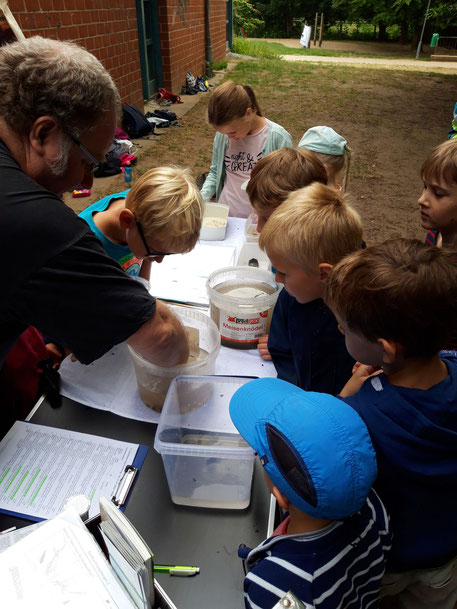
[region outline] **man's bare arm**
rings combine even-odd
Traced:
[[[172,310],[161,301],[157,301],[154,315],[134,334],[125,341],[133,348],[145,359],[156,365],[166,367],[170,367],[187,362],[189,355],[189,349],[187,335],[183,325],[178,317],[174,314]]]

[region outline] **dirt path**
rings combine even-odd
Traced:
[[[449,74],[457,74],[457,61],[453,62],[446,62],[434,61],[424,62],[411,59],[390,59],[384,58],[380,59],[376,58],[340,57],[315,56],[295,55],[282,55],[281,58],[287,61],[299,61],[315,63],[327,63],[351,65],[365,67],[369,66],[373,68],[387,68],[396,70],[403,69],[415,71],[444,73]]]

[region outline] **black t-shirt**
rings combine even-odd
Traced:
[[[27,325],[34,325],[44,334],[70,350],[83,363],[89,363],[136,332],[155,312],[155,301],[140,282],[127,276],[115,261],[107,257],[100,243],[84,222],[55,195],[40,186],[22,171],[4,143],[0,140],[0,242],[4,255],[2,288],[0,292],[0,364]]]

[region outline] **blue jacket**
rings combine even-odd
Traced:
[[[305,304],[299,303],[283,289],[280,294],[274,310],[268,340],[268,347],[279,378],[292,383],[305,390],[328,393],[334,395],[338,394],[351,376],[354,360],[346,350],[344,336],[339,332],[336,318],[320,298]]]
[[[400,571],[419,569],[430,569],[441,566],[457,555],[457,356],[441,355],[450,373],[446,379],[428,390],[412,389],[391,385],[384,374],[368,379],[355,395],[342,399],[353,407],[362,417],[369,430],[377,456],[378,476],[375,485],[390,515],[393,535],[393,544],[388,564],[389,570]]]

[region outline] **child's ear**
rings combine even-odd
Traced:
[[[119,215],[119,223],[122,229],[128,229],[132,227],[135,223],[136,222],[135,217],[133,213],[130,209],[126,208],[122,209]]]
[[[393,341],[380,338],[377,342],[380,346],[382,350],[382,360],[384,364],[391,364],[398,361],[403,356],[404,352],[404,348],[398,343]]]
[[[279,505],[283,510],[288,511],[290,506],[290,502],[289,501],[279,490],[276,486],[273,486],[271,490],[272,495],[273,494],[277,501]]]
[[[328,263],[320,263],[319,266],[320,281],[323,283],[326,283],[333,269],[333,265],[332,265]]]

